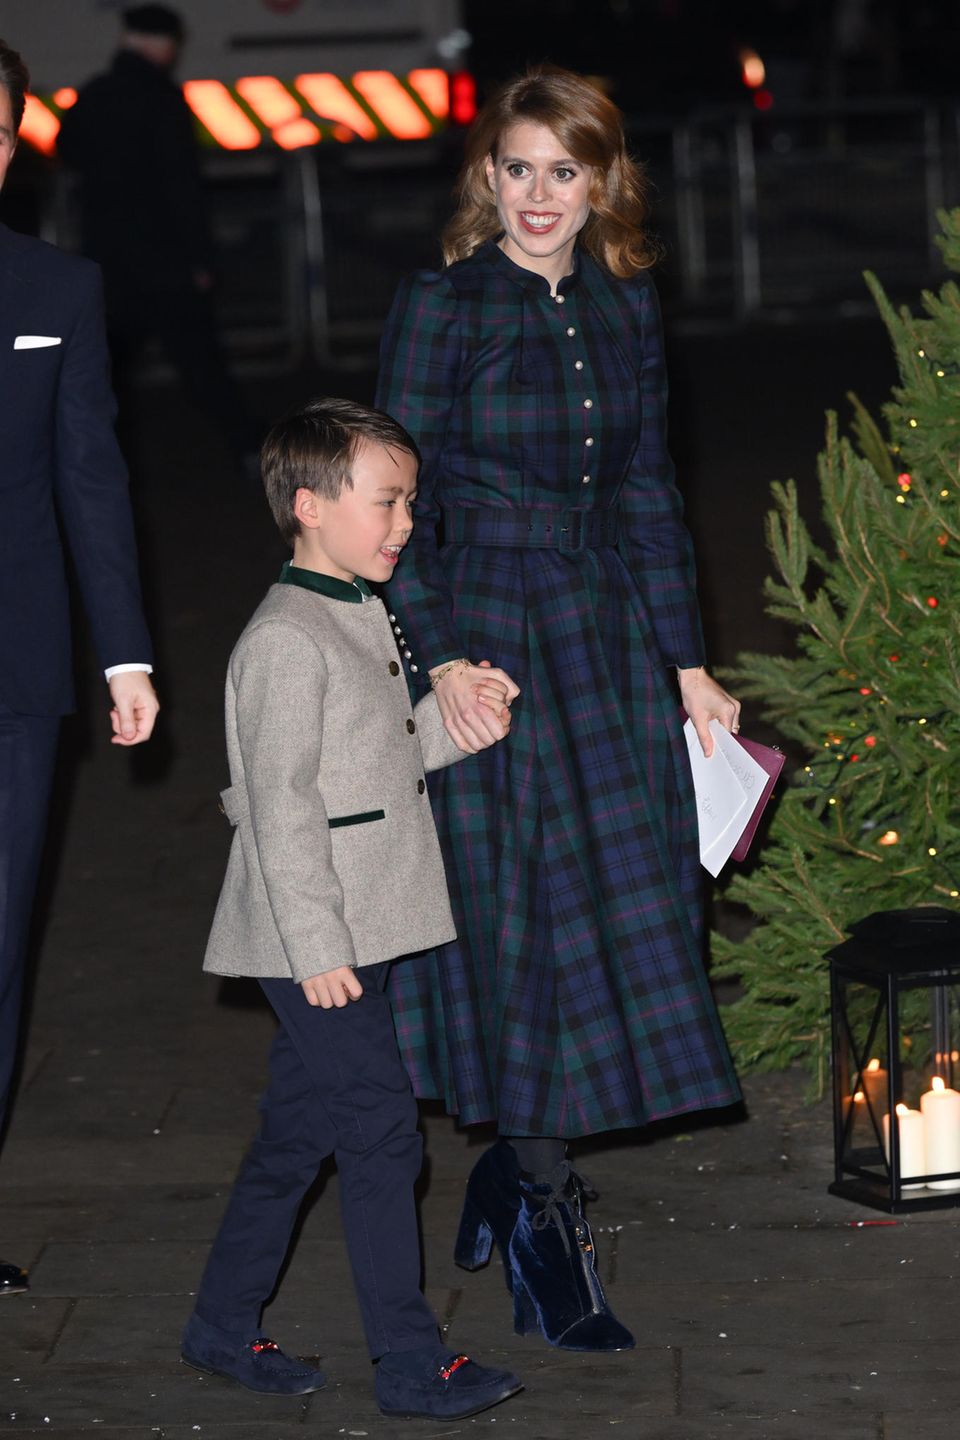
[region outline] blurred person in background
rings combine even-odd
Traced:
[[[213,421],[237,463],[251,470],[256,443],[239,391],[229,375],[217,333],[213,302],[214,258],[192,115],[173,73],[186,35],[180,14],[164,5],[146,4],[124,10],[120,47],[109,70],[82,87],[75,105],[63,115],[57,150],[64,164],[79,177],[82,252],[102,265],[105,284],[109,341],[123,420],[134,366],[148,341],[156,340],[179,375],[189,398]]]
[[[444,233],[444,270],[418,274],[401,284],[384,334],[378,401],[410,431],[422,453],[416,525],[389,596],[420,680],[429,675],[451,738],[483,731],[472,688],[484,679],[475,657],[487,656],[519,685],[510,742],[434,779],[431,790],[459,938],[394,968],[389,984],[402,1052],[418,1096],[443,1100],[462,1125],[496,1121],[501,1139],[478,1160],[469,1180],[454,1258],[468,1270],[486,1263],[495,1241],[503,1255],[518,1334],[537,1329],[553,1346],[580,1351],[620,1350],[635,1344],[604,1296],[583,1204],[589,1192],[566,1156],[566,1141],[738,1101],[740,1094],[702,961],[702,891],[695,804],[679,701],[709,754],[711,719],[736,731],[740,706],[706,672],[691,545],[666,445],[666,377],[642,174],[626,153],[620,111],[582,76],[544,65],[509,83],[483,110],[468,138],[458,210]]]
[[[29,925],[44,839],[61,716],[74,708],[68,599],[61,532],[71,553],[96,652],[110,689],[113,744],[130,747],[150,738],[159,705],[150,680],[152,650],[142,608],[126,470],[114,434],[115,405],[110,386],[100,276],[96,266],[0,225],[0,736],[0,1140],[9,1106],[17,1055]],[[18,53],[0,40],[0,188],[15,150],[30,77]],[[18,1264],[0,1260],[0,1295],[27,1290],[27,1276]]]

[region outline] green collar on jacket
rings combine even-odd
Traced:
[[[287,561],[283,567],[276,583],[298,585],[328,597],[350,603],[361,603],[373,597],[372,592],[366,582],[359,575],[352,583],[315,571],[293,565],[292,561]]]

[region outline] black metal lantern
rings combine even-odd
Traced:
[[[835,1177],[829,1192],[890,1213],[960,1205],[960,1097],[953,1080],[960,1082],[960,913],[934,906],[874,913],[850,927],[851,938],[830,951]]]

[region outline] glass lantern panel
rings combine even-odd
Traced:
[[[887,1003],[885,990],[865,981],[848,980],[841,985],[837,1052],[843,1120],[843,1152],[845,1161],[855,1166],[885,1167],[884,1142],[885,1119],[889,1108],[889,1072]]]

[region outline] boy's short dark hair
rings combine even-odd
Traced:
[[[19,130],[25,107],[25,99],[30,83],[29,72],[20,55],[2,40],[0,40],[0,86],[7,90],[10,99],[15,135]]]
[[[300,532],[293,509],[296,492],[302,487],[330,500],[337,501],[344,487],[352,488],[351,467],[362,442],[408,451],[419,464],[420,456],[414,441],[399,423],[383,411],[344,399],[326,397],[311,400],[291,411],[271,427],[261,449],[261,474],[270,507],[283,539],[291,544]]]

